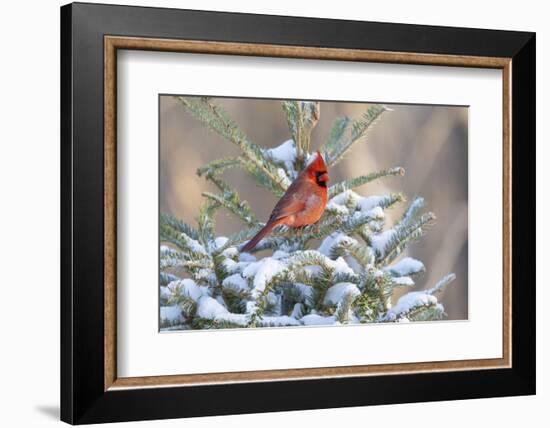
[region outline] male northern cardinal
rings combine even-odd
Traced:
[[[275,206],[265,226],[240,250],[244,252],[249,252],[254,249],[260,240],[269,233],[275,226],[284,225],[294,228],[314,224],[320,219],[326,207],[328,194],[327,189],[327,183],[329,179],[326,165],[320,152],[318,151],[313,159],[291,184],[285,193]]]

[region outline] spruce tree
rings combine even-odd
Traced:
[[[324,214],[317,224],[296,230],[279,226],[252,251],[271,250],[271,256],[259,257],[238,250],[263,226],[248,204],[224,178],[224,172],[230,168],[241,168],[260,186],[280,197],[306,164],[311,154],[311,132],[320,118],[320,102],[282,101],[282,110],[288,122],[290,139],[275,148],[267,149],[252,142],[224,110],[211,99],[203,97],[176,97],[197,121],[240,149],[240,156],[217,159],[198,168],[197,174],[215,185],[217,192],[204,192],[196,225],[189,225],[167,214],[160,214],[160,281],[161,329],[178,329],[229,328],[416,321],[437,320],[446,315],[436,295],[455,278],[454,274],[447,275],[431,288],[407,293],[393,302],[396,289],[413,287],[415,278],[425,271],[423,263],[410,257],[399,258],[405,248],[424,234],[428,226],[435,222],[435,214],[423,211],[424,201],[421,197],[413,198],[396,224],[387,227],[385,211],[406,201],[401,193],[365,197],[359,194],[356,188],[388,176],[404,176],[403,168],[395,167],[354,177],[329,187],[329,200]],[[337,164],[356,145],[364,140],[368,130],[390,110],[382,105],[372,105],[358,118],[341,117],[333,123],[328,139],[319,149],[329,168]],[[219,210],[226,210],[242,222],[242,231],[225,237],[215,235],[215,218]]]

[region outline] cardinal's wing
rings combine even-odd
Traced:
[[[298,213],[304,210],[306,198],[298,180],[295,180],[287,190],[283,196],[278,202],[272,212],[270,217],[270,221],[280,220],[281,219]]]

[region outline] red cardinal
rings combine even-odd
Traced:
[[[326,165],[320,152],[317,152],[313,160],[298,176],[289,187],[283,196],[278,202],[273,210],[269,219],[265,226],[242,248],[241,252],[249,252],[254,249],[260,240],[265,236],[270,233],[275,226],[284,225],[294,228],[313,224],[317,222],[324,212],[328,197],[327,186],[329,179]]]

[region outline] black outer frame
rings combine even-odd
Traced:
[[[535,57],[535,33],[336,20],[75,3],[61,7],[61,420],[76,424],[354,406],[535,394]],[[103,254],[104,210],[103,189],[103,35],[111,35],[361,49],[439,54],[506,57],[512,58],[512,205],[523,207],[512,212],[512,369],[502,369],[251,383],[104,391],[104,331]]]

